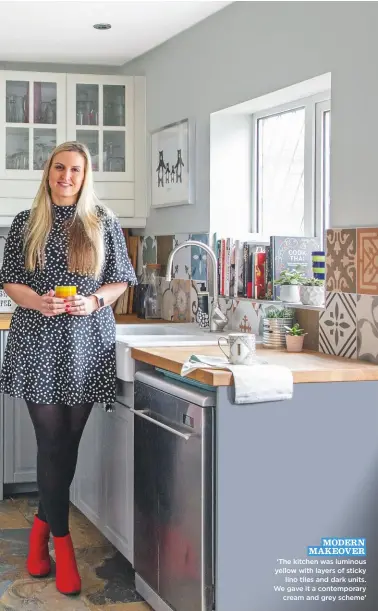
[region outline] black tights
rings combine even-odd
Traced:
[[[69,491],[75,472],[77,461],[79,444],[86,423],[94,403],[88,403],[71,406],[60,404],[40,404],[27,401],[29,412],[34,426],[37,443],[37,480],[40,498],[38,513],[40,519],[49,523],[53,536],[60,537],[67,535],[69,531]]]

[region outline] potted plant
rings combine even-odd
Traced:
[[[282,271],[279,278],[275,283],[281,287],[279,297],[281,301],[288,303],[300,303],[300,286],[305,277],[299,266],[292,270],[288,269]]]
[[[293,310],[286,308],[282,308],[278,309],[276,308],[268,311],[265,315],[263,322],[263,346],[270,348],[275,348],[279,349],[285,346],[285,326],[293,326],[294,319]]]
[[[325,293],[324,280],[315,278],[304,278],[301,283],[300,290],[300,298],[303,305],[316,306],[320,307],[324,305],[325,301]]]
[[[298,323],[295,323],[293,327],[285,326],[286,334],[286,343],[287,351],[292,352],[302,352],[303,348],[304,337],[306,334],[303,329],[301,329]]]

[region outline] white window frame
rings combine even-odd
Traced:
[[[315,159],[315,193],[316,209],[318,212],[316,216],[316,235],[320,236],[324,239],[325,234],[328,227],[326,226],[325,207],[325,202],[326,198],[324,181],[325,171],[324,146],[324,117],[326,112],[331,111],[331,100],[329,99],[316,104],[316,124],[315,147],[316,154]],[[331,126],[331,112],[330,114],[330,128]]]
[[[252,115],[252,220],[251,233],[266,236],[262,222],[263,215],[261,205],[258,201],[258,120],[302,108],[305,108],[305,140],[304,163],[304,235],[319,237],[322,241],[324,229],[324,216],[323,212],[324,198],[324,188],[322,184],[324,161],[322,157],[323,132],[322,128],[324,112],[330,108],[330,90],[321,93],[299,99],[289,103],[267,109]]]

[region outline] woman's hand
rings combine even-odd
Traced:
[[[65,304],[63,299],[55,297],[55,291],[51,290],[45,294],[40,297],[39,310],[43,315],[48,317],[55,316],[61,314],[65,312]]]
[[[73,296],[68,297],[63,300],[65,303],[65,311],[69,314],[81,316],[85,316],[89,315],[94,312],[97,308],[97,302],[96,298],[92,296],[88,297],[78,294]]]

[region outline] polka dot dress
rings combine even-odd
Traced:
[[[38,403],[57,403],[69,405],[90,402],[103,403],[108,406],[115,401],[116,370],[115,365],[115,322],[112,308],[108,306],[87,316],[76,316],[65,313],[52,317],[47,317],[35,310],[17,307],[12,319],[0,379],[0,392]],[[105,248],[105,262],[100,278],[95,278],[69,272],[67,265],[67,235],[64,223],[74,215],[75,206],[53,206],[54,223],[46,244],[46,261],[44,269],[33,272],[27,272],[24,265],[23,242],[24,230],[30,211],[20,212],[14,219],[5,245],[3,266],[0,275],[0,287],[5,283],[20,283],[28,286],[41,296],[57,285],[76,285],[78,293],[88,297],[104,284],[123,282],[136,283],[135,273],[127,254],[125,240],[118,220],[108,216],[98,207],[98,213],[103,220]]]

